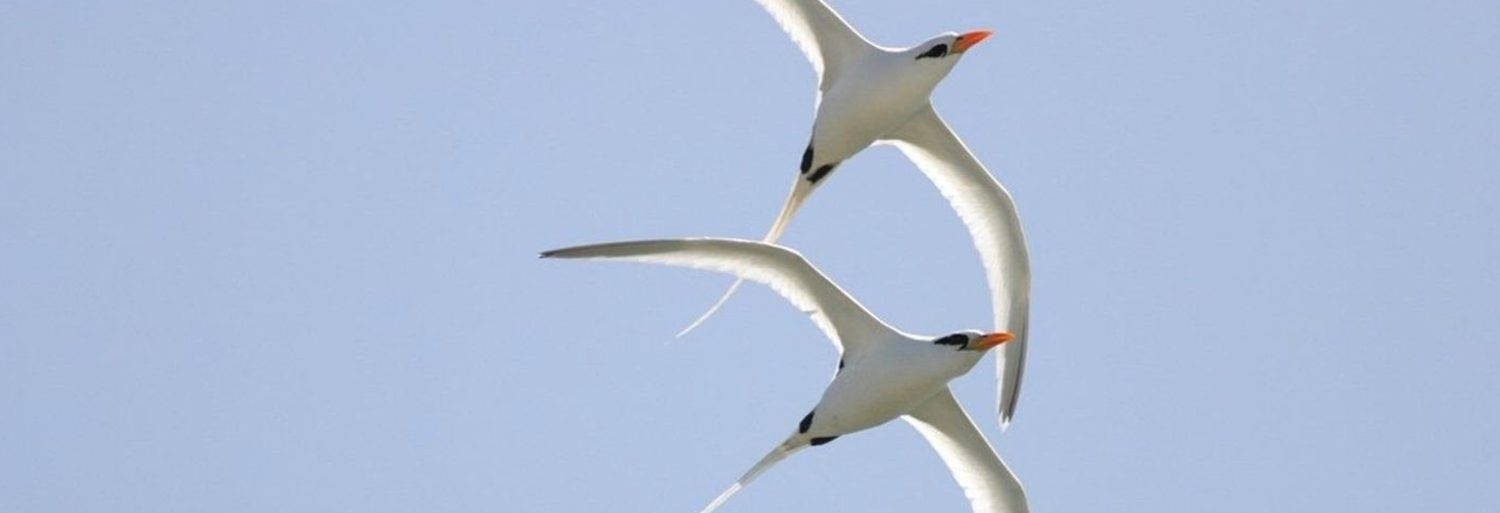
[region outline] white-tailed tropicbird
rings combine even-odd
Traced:
[[[930,442],[964,491],[976,513],[1026,513],[1028,509],[1023,488],[959,404],[948,387],[948,382],[970,370],[988,350],[1014,340],[1007,332],[985,333],[969,330],[938,337],[915,336],[901,332],[876,317],[792,249],[762,242],[726,239],[677,239],[608,243],[553,250],[540,254],[544,258],[588,258],[629,260],[717,271],[766,284],[807,314],[840,351],[838,370],[815,407],[799,423],[795,431],[706,507],[701,513],[710,513],[766,470],[800,449],[825,444],[843,435],[877,426],[902,416]]]
[[[930,94],[968,49],[991,35],[990,31],[939,34],[916,46],[897,50],[871,44],[821,0],[757,0],[802,49],[819,75],[818,99],[811,140],[801,158],[799,175],[776,221],[763,240],[775,243],[811,192],[843,161],[875,143],[892,143],[911,159],[948,200],[967,227],[980,254],[991,290],[996,327],[1017,337],[998,354],[998,408],[1002,430],[1009,425],[1017,405],[1026,352],[1030,282],[1029,259],[1018,215],[1011,197],[944,122],[930,103]],[[708,311],[678,335],[691,331],[721,307],[744,280],[737,280]]]

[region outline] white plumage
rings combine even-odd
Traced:
[[[619,259],[717,271],[767,285],[810,316],[840,351],[840,369],[812,411],[798,425],[797,430],[770,452],[702,511],[710,513],[768,469],[800,449],[827,443],[840,436],[874,427],[903,416],[929,441],[952,472],[977,513],[1023,513],[1028,511],[1023,488],[950,393],[947,383],[970,370],[988,350],[1014,340],[1010,333],[959,332],[941,337],[921,337],[900,332],[873,315],[795,251],[780,246],[754,241],[703,238],[622,242],[574,247],[543,252],[543,258]]]
[[[1029,260],[1017,210],[1007,191],[998,183],[935,112],[929,96],[966,50],[989,36],[989,31],[940,34],[917,46],[901,49],[883,48],[869,42],[821,0],[758,0],[805,53],[819,77],[819,98],[811,138],[790,195],[763,241],[775,242],[816,187],[834,173],[838,164],[873,144],[892,143],[902,150],[942,192],[968,229],[981,256],[993,298],[995,329],[1013,333],[1018,338],[997,356],[998,410],[1002,429],[1009,426],[1017,406],[1026,350],[1030,281]],[[678,335],[689,332],[708,318],[731,297],[741,282],[737,280],[709,310]]]

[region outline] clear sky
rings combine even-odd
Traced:
[[[537,261],[536,251],[571,244],[649,237],[761,235],[777,211],[809,134],[815,78],[798,50],[752,0],[712,2],[66,2],[0,2],[0,510],[9,512],[696,511],[796,426],[833,372],[836,356],[811,323],[763,287],[749,287],[692,337],[670,338],[730,282],[726,277],[640,265]],[[1034,512],[1500,511],[1500,206],[1500,5],[1493,1],[1035,2],[836,0],[835,7],[878,44],[907,47],[940,32],[992,27],[997,35],[969,53],[934,95],[939,110],[1017,198],[1028,233],[1035,274],[1030,363],[1015,425],[1002,435],[994,415],[994,367],[987,361],[955,385],[959,396],[1027,486]],[[854,157],[817,193],[785,238],[876,313],[909,332],[990,328],[988,293],[966,231],[938,194],[895,149],[883,146]],[[723,511],[968,511],[941,462],[910,427],[896,422],[795,456],[734,499]]]

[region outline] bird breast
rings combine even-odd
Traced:
[[[812,143],[818,152],[818,164],[839,162],[862,150],[898,128],[926,103],[938,80],[881,58],[867,65],[856,67],[838,81],[823,97],[818,109]]]
[[[849,363],[830,384],[818,406],[811,434],[817,436],[841,435],[874,427],[904,415],[947,385],[949,381],[971,369],[978,360],[978,355],[968,351],[955,351],[946,347],[936,352],[924,347],[913,347],[918,353],[910,351],[892,351],[885,354],[872,354],[861,360]]]

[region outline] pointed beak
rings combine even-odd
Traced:
[[[971,47],[988,38],[993,34],[993,31],[987,30],[979,30],[966,33],[958,37],[954,45],[956,53],[962,53],[966,51]]]
[[[1007,332],[990,333],[982,337],[976,342],[973,349],[981,351],[988,350],[998,346],[1015,338],[1013,335]]]

